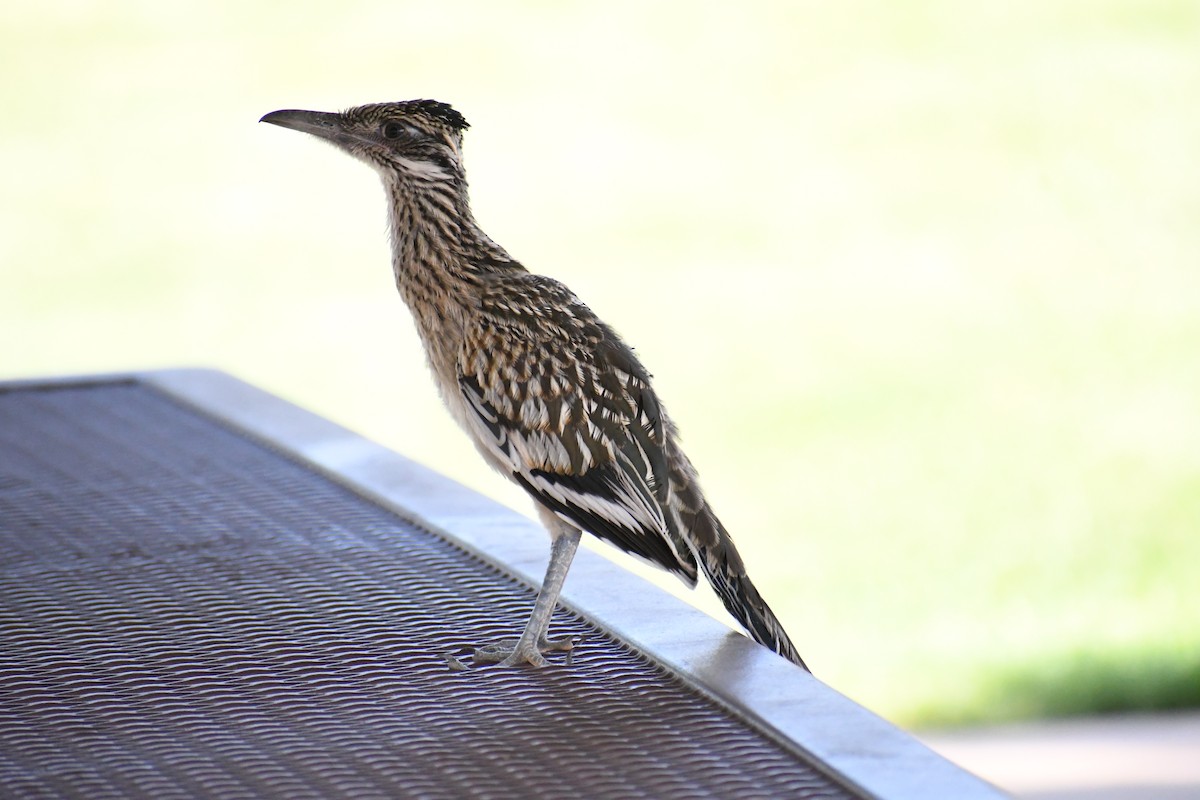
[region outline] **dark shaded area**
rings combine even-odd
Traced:
[[[1088,713],[1113,713],[1131,711],[1157,711],[1200,706],[1200,653],[1163,649],[1144,649],[1128,652],[1105,650],[1070,654],[1034,670],[1015,672],[990,679],[988,693],[1002,699],[1023,716],[1064,716]]]
[[[969,706],[988,710],[985,720],[970,714],[957,715],[925,711],[930,726],[971,724],[1132,712],[1165,711],[1200,707],[1200,650],[1180,646],[1123,650],[1072,651],[1034,664],[997,669],[980,675],[979,702]]]

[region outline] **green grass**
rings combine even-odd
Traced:
[[[1068,649],[1048,655],[1042,653],[1034,664],[999,663],[991,667],[974,666],[971,682],[954,681],[929,694],[924,703],[914,703],[909,713],[924,725],[953,726],[975,723],[1090,714],[1161,711],[1200,706],[1200,649],[1193,644],[1174,643],[1159,645],[1142,641],[1126,647],[1111,646],[1088,649]]]
[[[486,470],[440,409],[408,321],[390,285],[380,190],[368,170],[304,138],[254,123],[266,111],[428,95],[452,101],[472,120],[467,156],[477,215],[492,236],[531,267],[563,279],[638,346],[679,424],[711,498],[820,678],[903,724],[935,724],[1200,705],[1200,154],[1200,13],[1191,2],[1018,2],[992,8],[946,2],[693,5],[494,3],[472,2],[265,6],[30,5],[0,9],[0,100],[5,110],[0,151],[0,376],[195,364],[220,366],[369,435],[523,510],[522,495]]]

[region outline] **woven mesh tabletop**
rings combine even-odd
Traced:
[[[0,389],[0,797],[290,798],[487,797],[846,797],[854,795],[796,754],[624,645],[560,609],[553,630],[587,637],[573,661],[541,670],[489,668],[453,673],[439,654],[518,632],[532,605],[533,591],[486,563],[324,476],[176,402],[146,384],[128,382]]]

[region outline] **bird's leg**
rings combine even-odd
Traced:
[[[581,536],[580,530],[555,519],[550,560],[531,615],[519,639],[514,643],[510,640],[481,647],[474,652],[473,662],[477,664],[499,663],[503,666],[513,666],[527,663],[536,667],[546,666],[547,662],[541,653],[562,650],[571,651],[576,639],[570,636],[552,640],[547,638],[549,623]]]

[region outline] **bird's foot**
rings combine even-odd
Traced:
[[[534,667],[542,667],[549,664],[543,654],[554,652],[564,652],[568,653],[567,664],[575,646],[582,641],[582,636],[565,636],[556,638],[542,638],[536,645],[523,637],[519,640],[511,639],[483,645],[474,651],[472,662],[475,666],[498,664],[502,666],[516,666],[528,664]]]

